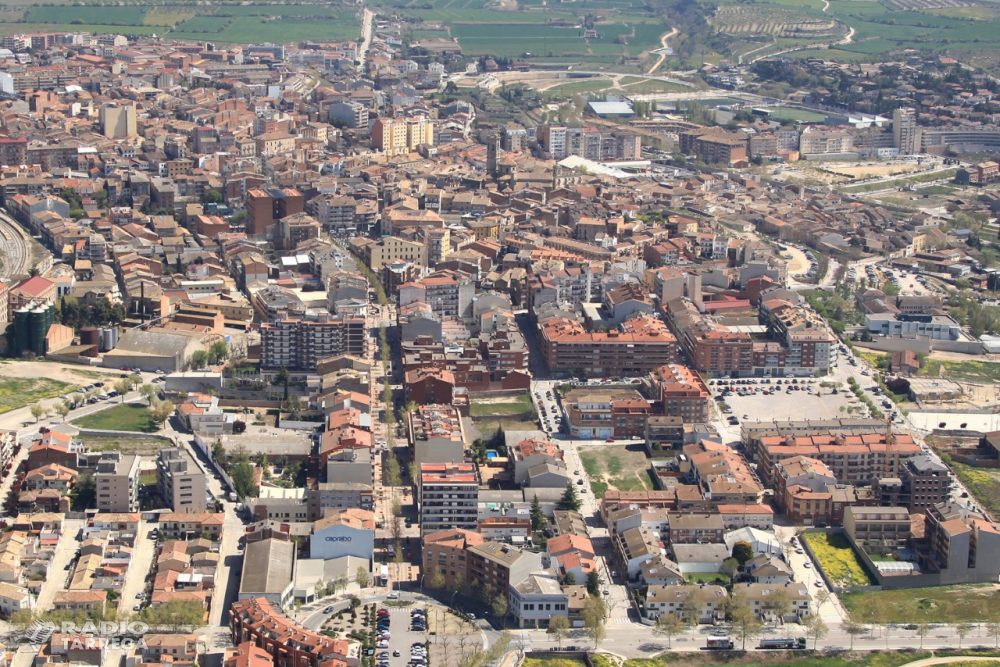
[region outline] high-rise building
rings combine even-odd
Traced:
[[[290,370],[310,371],[315,369],[318,361],[325,358],[345,354],[364,356],[366,334],[364,318],[333,315],[324,310],[308,310],[300,315],[290,315],[277,321],[261,325],[261,365],[266,368],[279,368],[283,366]]]
[[[100,512],[126,513],[139,511],[138,491],[140,483],[139,456],[113,451],[104,453],[98,462],[95,477],[97,507]]]
[[[919,153],[921,149],[920,132],[917,122],[917,112],[911,108],[899,108],[893,112],[893,145],[898,149],[900,154],[909,155]]]
[[[126,138],[137,134],[137,114],[136,107],[132,105],[105,104],[100,109],[99,118],[103,133],[105,137],[116,139]]]
[[[190,453],[186,450],[178,448],[166,448],[159,451],[156,463],[157,485],[159,493],[165,504],[175,512],[190,513],[200,513],[206,511],[206,475]]]
[[[433,124],[430,120],[419,118],[384,118],[376,120],[371,129],[371,139],[373,147],[391,156],[404,155],[414,151],[422,144],[434,144]]]
[[[470,530],[477,530],[479,486],[479,479],[475,465],[470,463],[425,463],[420,466],[418,493],[418,508],[422,535],[448,529],[459,528]]]

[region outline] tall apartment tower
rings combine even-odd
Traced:
[[[206,495],[207,487],[205,473],[188,451],[177,448],[166,448],[159,451],[157,459],[157,484],[159,493],[165,504],[175,512],[190,513],[200,513],[207,510]]]
[[[139,511],[138,493],[140,482],[139,459],[138,455],[124,454],[116,451],[104,453],[98,462],[95,477],[97,507],[100,512],[127,513]]]
[[[106,104],[100,108],[99,117],[103,135],[108,138],[117,139],[126,138],[137,134],[137,122],[136,107],[131,105]]]
[[[899,154],[910,155],[919,153],[921,148],[920,131],[917,122],[917,112],[911,108],[901,108],[895,110],[893,114],[893,146],[899,149]]]

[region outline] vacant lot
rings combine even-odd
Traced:
[[[517,396],[498,397],[494,399],[488,398],[478,398],[472,402],[470,408],[471,416],[478,417],[520,415],[534,411],[529,394],[525,393]]]
[[[1000,515],[1000,469],[977,468],[950,459],[946,462],[955,472],[963,484],[969,491],[991,515],[996,516]]]
[[[652,483],[647,471],[648,461],[641,446],[612,446],[580,447],[580,458],[591,481],[591,488],[596,498],[600,498],[608,488],[626,491],[652,489]]]
[[[846,587],[851,586],[865,586],[873,583],[851,546],[846,537],[836,534],[814,533],[804,533],[803,537],[810,546],[825,574],[834,585]]]
[[[42,377],[34,378],[13,378],[0,380],[0,413],[6,412],[27,406],[41,400],[52,398],[76,389],[80,385],[73,385],[69,383]]]
[[[955,361],[927,359],[918,372],[918,376],[937,377],[944,377],[950,380],[961,382],[984,383],[992,383],[1000,381],[1000,363],[980,361]]]
[[[129,431],[150,433],[159,430],[151,419],[148,407],[144,405],[125,403],[107,409],[81,418],[72,422],[76,427],[87,429]]]
[[[842,603],[851,611],[864,615],[876,609],[886,609],[889,614],[888,623],[935,623],[980,622],[995,617],[1000,610],[1000,603],[997,599],[994,585],[938,587],[908,590],[848,593],[841,596]]]
[[[93,451],[120,451],[126,454],[136,454],[144,456],[155,456],[160,449],[170,444],[165,440],[150,438],[137,438],[131,437],[125,438],[84,436],[80,439]]]

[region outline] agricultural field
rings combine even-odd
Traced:
[[[816,533],[803,533],[802,538],[806,541],[818,560],[818,564],[831,582],[835,585],[843,587],[872,585],[872,580],[845,536],[838,534]]]
[[[754,5],[749,7],[739,6],[721,6],[712,21],[713,26],[727,34],[738,36],[748,36],[767,35],[785,37],[818,37],[834,35],[844,31],[835,20],[822,13],[816,14],[778,6]]]

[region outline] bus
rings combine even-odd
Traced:
[[[707,639],[705,650],[732,650],[734,647],[734,642],[729,637],[711,637]]]
[[[766,639],[761,639],[758,649],[784,649],[788,650],[795,649],[806,649],[806,638],[801,637],[799,638],[788,638]]]
[[[387,586],[389,583],[389,569],[387,564],[382,564],[380,568],[380,572],[379,583],[380,586]]]

